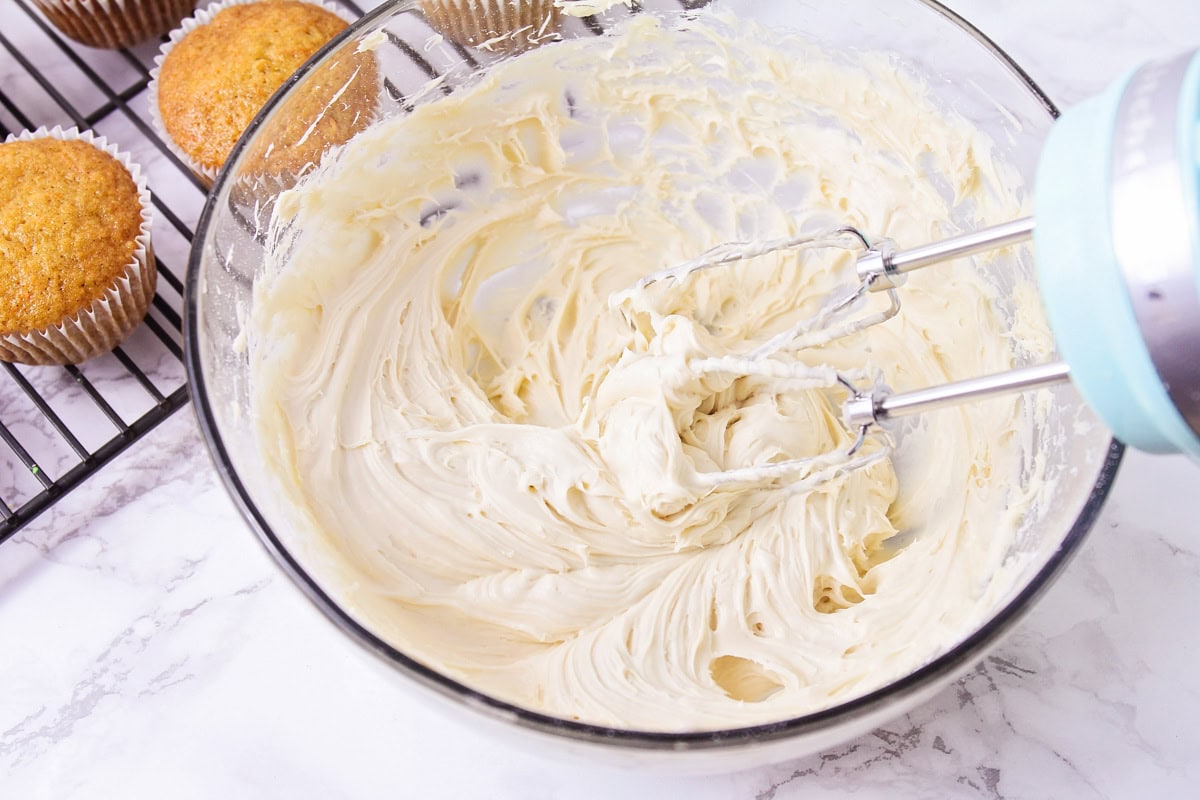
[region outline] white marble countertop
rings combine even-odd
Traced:
[[[406,699],[299,594],[266,556],[217,480],[189,409],[177,414],[0,549],[0,798],[159,798],[573,797],[810,798],[850,793],[861,798],[1194,796],[1200,779],[1200,621],[1200,469],[1181,459],[1129,455],[1099,523],[1064,576],[996,652],[935,700],[878,730],[822,755],[752,772],[708,778],[667,778],[544,762],[534,753],[516,755]],[[1132,62],[1200,43],[1200,6],[1193,0],[954,1],[949,4],[996,39],[1064,107],[1094,92]],[[0,5],[0,29],[13,11]]]

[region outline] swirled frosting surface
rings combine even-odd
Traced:
[[[812,488],[786,479],[712,486],[708,474],[844,449],[853,439],[840,422],[841,393],[786,378],[794,367],[881,374],[898,391],[1006,369],[1017,347],[993,288],[968,264],[948,265],[910,279],[899,317],[852,337],[770,358],[775,374],[696,373],[695,358],[728,357],[730,365],[819,306],[853,278],[853,255],[836,249],[768,256],[648,289],[615,308],[609,298],[648,273],[692,258],[715,244],[849,225],[914,244],[1022,212],[986,138],[930,101],[924,89],[884,56],[835,57],[809,44],[713,15],[673,27],[644,14],[609,36],[548,45],[498,67],[472,85],[362,133],[301,186],[285,194],[275,212],[272,268],[257,283],[249,329],[258,443],[306,541],[338,568],[336,594],[369,628],[428,665],[491,695],[562,717],[648,731],[713,729],[779,720],[832,705],[903,676],[973,631],[1012,588],[1011,544],[1023,509],[1017,492],[1030,426],[1016,398],[931,413],[905,432],[896,454]]]

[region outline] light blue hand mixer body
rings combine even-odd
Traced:
[[[859,275],[873,292],[898,286],[905,272],[946,259],[1032,238],[1042,298],[1063,361],[901,395],[881,390],[856,392],[845,408],[846,422],[857,426],[970,398],[1070,381],[1120,441],[1153,453],[1185,453],[1200,459],[1200,53],[1199,49],[1167,61],[1147,64],[1130,72],[1103,93],[1066,112],[1052,128],[1039,160],[1034,197],[1036,219],[1019,220],[906,252],[874,247],[859,259]]]
[[[862,251],[857,260],[858,286],[750,355],[751,359],[769,358],[780,349],[818,345],[885,321],[899,312],[905,273],[945,261],[1032,240],[1042,298],[1062,360],[899,394],[881,386],[863,388],[840,374],[835,382],[851,393],[843,408],[843,419],[859,436],[849,451],[713,475],[714,482],[738,482],[746,472],[762,478],[819,470],[824,478],[872,461],[858,453],[870,428],[883,420],[989,396],[1071,382],[1120,441],[1153,453],[1185,453],[1200,460],[1200,49],[1180,57],[1135,68],[1103,93],[1064,113],[1051,130],[1040,157],[1034,195],[1035,217],[1020,219],[907,250],[898,250],[891,240],[874,241],[849,226],[827,234],[721,245],[689,263],[644,277],[633,292],[661,281],[679,281],[694,273],[774,251],[837,247]],[[870,294],[884,291],[891,301],[887,309],[864,315],[859,313]]]

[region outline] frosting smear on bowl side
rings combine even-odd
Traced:
[[[809,43],[711,14],[674,25],[641,14],[611,35],[548,45],[500,65],[474,84],[365,131],[277,205],[271,264],[257,284],[249,328],[255,418],[262,457],[294,515],[297,534],[339,567],[334,595],[372,631],[427,665],[493,696],[564,718],[639,730],[706,730],[777,721],[837,704],[903,676],[974,631],[1013,587],[1012,545],[1028,494],[1016,494],[1032,426],[1018,399],[1001,399],[926,415],[906,432],[897,455],[809,490],[781,480],[712,489],[702,474],[834,451],[853,441],[840,422],[840,395],[780,378],[691,371],[690,357],[740,356],[810,313],[853,277],[853,255],[836,249],[763,257],[639,293],[632,307],[611,308],[609,298],[647,273],[685,261],[722,242],[773,237],[845,223],[913,245],[947,234],[948,219],[975,226],[1013,218],[1023,210],[986,137],[936,108],[921,86],[882,55],[838,59]],[[899,391],[1009,368],[1017,346],[990,284],[966,263],[912,275],[897,319],[828,346],[779,355],[780,364],[879,372]],[[1020,308],[1024,326],[1043,335],[1039,308]]]

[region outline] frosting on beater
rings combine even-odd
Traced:
[[[648,731],[714,729],[780,720],[836,704],[903,676],[970,633],[1013,587],[1011,547],[1022,508],[1012,505],[1030,424],[1015,398],[928,414],[909,430],[896,454],[814,487],[774,479],[713,486],[704,475],[842,450],[854,440],[840,422],[840,394],[798,378],[823,370],[874,372],[899,391],[1004,369],[1014,362],[1014,340],[989,284],[967,265],[950,265],[911,276],[899,317],[848,339],[772,356],[764,374],[695,370],[696,359],[727,358],[733,366],[853,279],[853,254],[835,249],[766,256],[643,290],[623,309],[610,308],[609,297],[643,277],[727,241],[774,237],[846,223],[914,245],[946,234],[946,220],[985,225],[1022,212],[985,136],[943,112],[885,56],[864,55],[852,62],[723,16],[705,15],[676,27],[641,14],[608,36],[546,45],[498,67],[472,85],[363,132],[276,207],[271,269],[257,282],[249,330],[256,424],[263,457],[312,552],[337,565],[340,584],[329,589],[371,629],[420,661],[493,696],[569,719]]]

